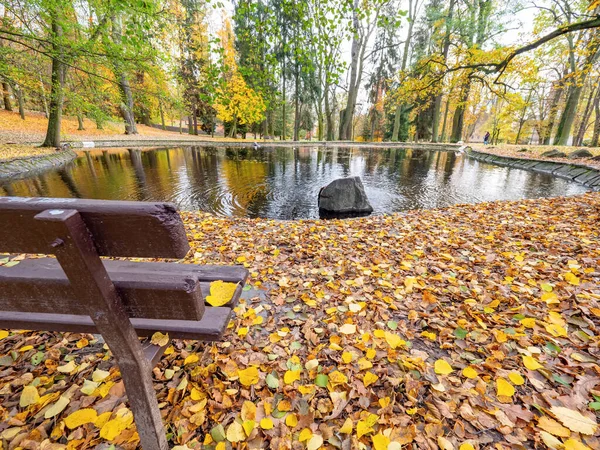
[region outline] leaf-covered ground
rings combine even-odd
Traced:
[[[189,448],[358,449],[599,449],[598,414],[600,407],[600,193],[591,193],[578,197],[480,204],[345,221],[306,221],[288,222],[218,218],[196,213],[183,213],[193,248],[186,262],[246,265],[252,273],[245,300],[238,307],[225,341],[214,345],[175,340],[153,372],[157,394],[172,443]],[[124,448],[135,448],[138,441],[118,372],[107,350],[90,335],[14,332],[0,340],[0,436],[8,449],[90,448],[111,443]]]

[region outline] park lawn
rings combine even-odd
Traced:
[[[192,249],[184,263],[242,264],[251,271],[246,300],[241,302],[223,342],[211,344],[174,340],[154,371],[155,387],[172,443],[187,448],[232,448],[310,448],[360,448],[397,449],[412,443],[417,449],[528,448],[536,447],[599,449],[597,411],[600,407],[599,325],[600,321],[600,193],[590,193],[575,197],[487,203],[348,220],[286,222],[273,220],[220,218],[200,213],[182,212]],[[108,442],[132,450],[138,442],[119,374],[108,350],[90,335],[11,331],[0,334],[0,436],[13,448],[86,449]]]
[[[49,148],[37,147],[29,145],[15,144],[6,144],[0,143],[0,161],[5,161],[14,159],[19,158],[24,158],[44,155],[51,154],[56,152],[56,148]]]
[[[62,141],[91,141],[102,140],[119,141],[170,140],[188,140],[234,142],[254,142],[253,136],[249,134],[247,139],[236,139],[225,137],[201,135],[196,136],[188,134],[185,127],[182,134],[151,127],[141,124],[137,124],[139,135],[125,135],[123,122],[117,121],[107,122],[102,130],[97,129],[95,123],[88,119],[84,119],[85,130],[77,130],[78,122],[75,117],[63,116],[62,121]],[[25,121],[21,119],[18,113],[5,111],[0,109],[0,144],[27,144],[30,149],[32,144],[40,144],[44,139],[48,124],[48,120],[40,113],[27,113]]]

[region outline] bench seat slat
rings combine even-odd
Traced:
[[[200,321],[182,320],[130,319],[139,337],[148,337],[157,332],[168,332],[171,338],[184,339],[191,339],[203,341],[211,341],[218,340],[226,330],[232,312],[231,308],[223,307],[211,307],[206,309],[204,316]],[[99,333],[89,316],[66,314],[36,314],[8,311],[0,311],[0,329],[8,328],[13,329],[54,331],[85,333]]]
[[[129,317],[156,319],[188,320],[201,318],[206,296],[210,294],[210,280],[222,280],[239,284],[231,300],[226,306],[234,307],[239,300],[248,273],[244,268],[225,266],[202,266],[187,264],[116,261],[103,261],[109,275],[124,302]],[[71,287],[65,274],[57,260],[52,258],[26,259],[13,267],[0,267],[0,310],[39,313],[64,313],[82,315],[87,313],[86,305],[81,304]]]

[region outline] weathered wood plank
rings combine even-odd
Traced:
[[[145,319],[131,319],[132,324],[138,336],[147,337],[158,331],[163,332],[168,332],[171,338],[184,339],[191,339],[203,341],[212,341],[219,340],[227,328],[232,312],[231,308],[223,307],[209,307],[201,320],[197,321]],[[54,331],[98,334],[98,330],[89,316],[64,314],[36,314],[7,311],[0,311],[0,328],[4,329],[8,328],[13,329]]]
[[[226,306],[235,307],[241,295],[243,286],[248,274],[244,268],[221,266],[204,267],[196,265],[168,263],[133,263],[125,261],[102,261],[122,300],[129,317],[184,320],[201,319],[204,310],[205,298],[210,292],[210,281],[198,283],[198,279],[209,280],[209,279],[240,283],[233,297]],[[0,310],[39,313],[60,313],[82,315],[87,313],[87,305],[80,301],[80,297],[72,288],[67,277],[57,260],[52,258],[26,259],[13,267],[0,267]]]
[[[93,236],[97,252],[102,256],[127,257],[182,258],[187,254],[189,247],[182,221],[175,206],[169,203],[41,198],[1,197],[0,202],[0,241],[2,245],[1,251],[12,253],[30,253],[53,254],[41,223],[33,221],[36,214],[49,209],[66,209],[77,210]]]

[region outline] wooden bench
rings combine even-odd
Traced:
[[[168,332],[170,337],[210,341],[220,339],[227,327],[232,311],[240,296],[248,273],[244,268],[237,266],[206,266],[169,263],[102,260],[99,256],[139,258],[183,258],[189,249],[183,223],[175,207],[167,203],[135,202],[65,199],[2,197],[0,201],[0,252],[53,255],[57,258],[26,259],[11,267],[0,267],[0,328],[100,333],[116,359],[124,382],[142,445],[145,450],[168,449],[167,442],[151,377],[152,367],[160,358],[165,347],[143,344],[137,336],[150,336],[157,331]],[[205,296],[209,294],[210,282],[216,280],[239,283],[232,298],[223,308],[205,305]]]

